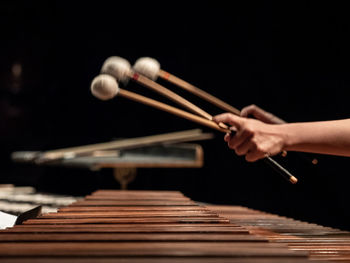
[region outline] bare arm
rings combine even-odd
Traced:
[[[229,113],[225,113],[214,117],[214,121],[219,122],[223,122],[235,127],[237,131],[235,137],[228,134],[224,138],[230,148],[235,150],[238,155],[245,155],[247,161],[255,161],[269,155],[275,155],[284,150],[293,151],[309,152],[336,155],[350,156],[350,119],[316,122],[292,123],[287,123],[278,125],[268,124],[258,120],[243,117],[239,117]]]
[[[316,122],[292,123],[281,126],[281,132],[286,134],[286,141],[285,150],[298,151],[311,152],[336,155],[350,156],[350,119],[345,119],[341,120],[337,120]]]

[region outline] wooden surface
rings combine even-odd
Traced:
[[[203,148],[197,144],[178,144],[174,145],[163,145],[143,147],[136,149],[119,150],[115,154],[107,155],[95,156],[91,155],[87,156],[81,156],[70,159],[60,160],[59,165],[65,166],[86,167],[96,170],[103,168],[197,168],[203,166]]]
[[[150,106],[177,116],[188,120],[199,124],[225,133],[230,132],[231,132],[229,129],[225,128],[221,128],[219,125],[212,121],[177,108],[158,101],[152,99],[138,94],[133,92],[128,91],[123,89],[120,89],[118,95],[134,101],[137,102]]]
[[[23,151],[13,152],[11,156],[14,162],[18,162],[43,164],[47,163],[52,164],[71,165],[88,167],[95,165],[101,167],[106,164],[109,167],[130,167],[134,163],[134,167],[153,167],[158,165],[160,167],[200,167],[202,164],[202,159],[203,151],[200,145],[192,144],[185,144],[184,142],[212,139],[214,134],[208,133],[204,133],[199,129],[193,129],[182,131],[148,136],[133,138],[122,139],[109,142],[66,148],[51,150],[43,152],[33,151]]]
[[[163,70],[160,70],[159,75],[161,78],[165,79],[181,88],[190,92],[220,108],[226,112],[230,112],[236,115],[240,115],[240,110],[219,99],[208,93],[177,77]]]
[[[291,251],[304,251],[309,253],[310,260],[324,260],[338,262],[350,262],[350,232],[322,226],[316,224],[308,223],[259,211],[238,206],[207,206],[207,208],[229,219],[231,223],[238,224],[250,231],[253,234],[267,239],[272,243],[286,244]]]
[[[42,153],[40,157],[42,159],[50,159],[48,160],[64,158],[67,154],[70,155],[77,156],[81,154],[86,154],[90,155],[96,151],[111,150],[133,149],[138,148],[155,145],[163,143],[175,143],[194,140],[199,140],[207,138],[210,136],[208,134],[204,134],[200,129],[195,129],[191,130],[183,131],[161,134],[153,135],[135,138],[130,138],[117,140],[109,142],[87,145],[47,151]]]
[[[212,120],[212,116],[211,115],[189,101],[180,96],[174,92],[155,82],[151,80],[144,76],[137,73],[130,73],[130,77],[134,80],[146,87],[164,96],[180,105],[198,115],[201,116],[206,119],[211,120]]]
[[[28,220],[23,224],[0,231],[0,262],[215,262],[310,262],[310,260],[338,260],[349,260],[349,244],[350,236],[348,232],[301,222],[237,206],[201,206],[178,192],[166,191],[123,191],[101,190],[91,194],[84,199],[62,208],[56,213],[44,214],[37,218]]]

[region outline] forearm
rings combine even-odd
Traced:
[[[284,150],[291,151],[298,151],[337,155],[350,156],[350,119],[343,119],[343,120],[297,123],[284,124],[278,125],[285,142]]]

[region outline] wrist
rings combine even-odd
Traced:
[[[293,128],[291,124],[280,124],[279,126],[278,124],[279,134],[279,135],[282,141],[282,150],[289,151],[287,150],[292,150],[295,145],[297,144],[296,139],[295,133]]]

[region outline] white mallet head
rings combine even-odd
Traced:
[[[101,74],[93,79],[92,83],[90,88],[93,95],[99,99],[103,100],[107,100],[111,99],[117,95],[119,91],[119,87],[117,82],[115,78],[109,75],[105,74]]]
[[[144,57],[137,59],[133,67],[134,70],[140,74],[144,75],[145,76],[154,81],[157,79],[160,69],[160,63],[156,60],[152,58],[148,57]]]
[[[129,80],[129,76],[128,74],[131,70],[131,66],[129,62],[125,59],[117,56],[112,56],[105,60],[101,70],[101,73],[110,75],[114,77],[119,81],[125,83]]]

